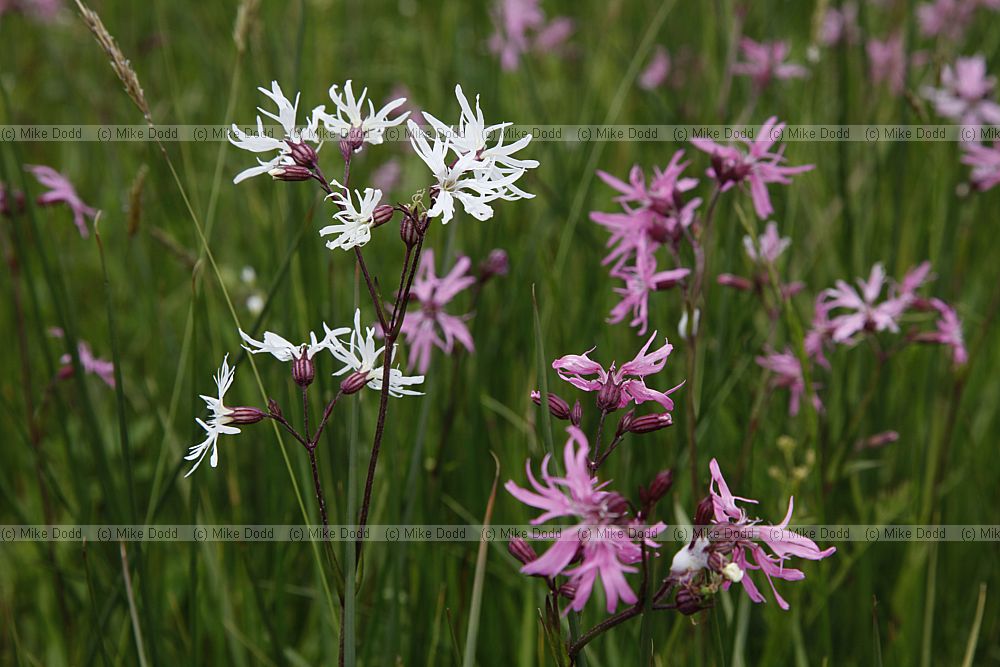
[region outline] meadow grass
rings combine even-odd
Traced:
[[[227,351],[242,367],[233,395],[238,403],[263,406],[263,391],[286,407],[299,400],[285,366],[240,353],[236,327],[301,335],[323,322],[346,325],[360,296],[352,257],[324,249],[314,230],[330,217],[314,187],[259,179],[232,185],[248,156],[219,143],[11,142],[0,144],[0,181],[36,194],[24,164],[50,164],[71,177],[85,201],[103,210],[96,234],[81,240],[63,208],[29,208],[24,216],[0,219],[4,248],[18,263],[0,273],[6,353],[0,359],[1,523],[317,524],[309,464],[290,438],[262,423],[222,446],[220,467],[182,478],[212,374]],[[684,524],[707,489],[709,457],[725,462],[735,489],[761,500],[760,515],[777,521],[794,494],[797,523],[993,524],[1000,493],[997,481],[1000,251],[994,237],[1000,191],[958,196],[967,175],[956,143],[793,143],[786,148],[791,163],[818,166],[772,194],[782,232],[794,240],[783,275],[807,285],[779,326],[781,342],[808,325],[813,294],[882,260],[893,277],[928,258],[937,277],[930,292],[958,306],[972,360],[958,372],[938,347],[911,346],[882,366],[867,347],[835,351],[821,389],[826,411],[788,417],[786,393],[764,394],[762,371],[753,361],[766,337],[768,320],[751,296],[709,283],[695,388],[677,392],[676,426],[624,445],[606,471],[620,490],[633,490],[665,466],[678,473],[663,520]],[[732,2],[545,1],[546,12],[576,19],[569,57],[528,56],[518,71],[505,74],[485,45],[491,30],[486,3],[331,0],[262,4],[241,53],[232,39],[234,3],[106,2],[94,5],[137,73],[156,123],[250,123],[261,86],[275,78],[310,106],[326,102],[328,85],[350,78],[369,86],[378,102],[401,82],[423,109],[455,111],[453,84],[480,94],[487,117],[525,124],[761,122],[772,114],[792,123],[912,122],[930,111],[870,84],[863,45],[823,51],[808,80],[778,83],[756,100],[744,79],[723,85],[737,7]],[[483,259],[493,247],[510,253],[510,274],[485,286],[470,324],[477,351],[452,360],[436,355],[421,399],[393,403],[377,477],[371,523],[477,524],[492,503],[492,523],[522,523],[534,516],[501,489],[490,502],[495,473],[523,484],[523,465],[564,443],[561,425],[533,406],[528,393],[540,385],[572,397],[547,362],[597,345],[597,358],[628,360],[641,343],[632,328],[604,323],[615,298],[601,264],[606,233],[586,217],[590,210],[612,210],[612,193],[593,173],[665,164],[679,143],[625,142],[536,142],[527,151],[542,164],[524,179],[536,199],[503,205],[488,223],[462,216],[427,237],[439,257]],[[14,665],[332,664],[337,658],[341,616],[336,570],[321,547],[307,543],[24,543],[0,545],[0,662]],[[781,587],[793,609],[752,604],[735,588],[703,615],[661,614],[617,629],[586,648],[589,665],[635,665],[646,636],[656,665],[951,665],[1000,663],[1000,583],[996,543],[839,543],[835,557],[805,566],[806,581]],[[521,574],[502,543],[367,544],[351,610],[358,665],[554,665],[538,619],[544,590]],[[0,19],[0,123],[144,124],[79,16],[68,8],[57,23],[45,26],[13,14]],[[318,453],[332,523],[353,523],[379,401],[371,393],[331,423]],[[769,0],[748,5],[744,30],[751,37],[788,39],[801,62],[814,34],[818,3]],[[723,196],[715,220],[710,272],[740,271],[747,266],[741,243],[750,198],[735,191]],[[693,53],[681,87],[643,92],[631,81],[656,43]],[[650,323],[677,346],[657,386],[672,386],[685,378],[680,297],[665,292],[651,301]],[[118,392],[81,372],[53,384],[60,357],[80,337],[119,366]],[[364,150],[352,165],[352,183],[363,184],[388,157],[402,158],[401,198],[424,183],[424,168],[401,142]],[[390,229],[365,249],[373,273],[396,275],[404,248]],[[1000,21],[973,25],[964,45],[999,70]],[[875,36],[897,27],[914,32],[912,11],[886,12],[867,7],[861,25]],[[701,488],[689,483],[685,401],[696,401]],[[247,310],[243,266],[253,266],[267,305],[258,317]],[[890,429],[900,440],[877,450],[854,453],[856,440]],[[584,629],[604,618],[602,604],[591,604],[578,621]],[[705,192],[707,156],[687,150]],[[946,63],[959,53],[932,42],[931,62]],[[334,393],[337,381],[319,372],[316,396]],[[350,572],[350,543],[337,543],[336,562]],[[54,325],[66,330],[62,341],[45,333]],[[335,145],[320,154],[336,166]]]

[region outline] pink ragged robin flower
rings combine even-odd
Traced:
[[[573,30],[573,21],[566,17],[559,17],[547,22],[544,13],[539,5],[539,0],[498,0],[493,14],[494,32],[489,41],[489,49],[499,56],[502,69],[506,71],[516,70],[519,66],[521,56],[529,51],[550,52],[557,50],[569,37]]]
[[[638,327],[638,335],[644,335],[648,327],[648,297],[651,291],[668,289],[677,285],[691,273],[688,268],[679,268],[657,272],[655,254],[641,251],[636,254],[634,265],[621,266],[611,271],[611,276],[623,280],[626,286],[613,289],[621,297],[621,301],[612,309],[607,322],[613,324],[621,322],[631,313],[632,318],[629,322],[629,326]]]
[[[89,234],[86,218],[94,219],[98,211],[84,203],[67,177],[48,166],[40,165],[28,165],[27,168],[41,184],[50,189],[37,198],[37,203],[42,206],[61,204],[67,205],[72,212],[75,224],[82,238],[87,238]]]
[[[401,327],[408,349],[408,371],[416,367],[423,376],[430,367],[432,347],[437,347],[447,354],[451,354],[456,341],[469,351],[474,351],[474,343],[465,321],[468,316],[461,317],[447,314],[442,310],[456,295],[474,284],[477,279],[468,273],[471,263],[468,257],[462,256],[445,276],[437,277],[435,270],[434,250],[426,249],[423,254],[411,291],[411,299],[419,304],[419,309],[408,313]]]
[[[642,535],[650,549],[658,546],[650,539],[666,527],[661,523],[636,531],[640,527],[628,514],[628,505],[620,495],[606,490],[607,482],[602,483],[591,472],[588,459],[589,447],[586,437],[576,426],[566,428],[569,436],[564,449],[565,477],[552,476],[549,471],[550,455],[545,457],[541,466],[541,483],[532,474],[530,459],[526,464],[526,473],[532,489],[522,488],[509,479],[504,488],[520,502],[544,512],[530,522],[535,525],[561,517],[573,517],[582,525],[580,529],[567,531],[542,555],[532,560],[533,550],[525,554],[521,573],[551,578],[561,575],[567,576],[576,593],[569,608],[581,612],[589,599],[599,575],[603,586],[608,614],[614,612],[620,600],[627,604],[634,604],[638,598],[626,580],[625,575],[639,571],[635,564],[642,560],[642,547],[632,535]],[[624,530],[600,531],[600,527],[619,526]]]
[[[946,65],[941,72],[941,88],[927,86],[922,89],[922,94],[933,103],[937,114],[956,121],[965,127],[977,130],[984,125],[1000,125],[1000,106],[992,98],[996,85],[996,78],[987,75],[985,58],[981,55],[967,58],[960,58],[952,65]]]
[[[936,324],[936,330],[932,332],[924,332],[916,335],[915,340],[920,342],[941,344],[951,347],[953,362],[956,366],[962,366],[968,362],[968,353],[964,343],[962,324],[954,309],[940,299],[934,298],[929,301],[930,307],[937,311],[939,317]]]
[[[790,347],[786,347],[784,351],[779,353],[772,349],[767,349],[765,355],[756,357],[755,362],[762,367],[772,372],[771,388],[784,388],[790,390],[789,407],[789,415],[794,416],[798,414],[800,407],[801,399],[806,392],[801,363]],[[813,405],[817,411],[822,410],[822,404],[815,390],[814,384]]]
[[[811,170],[815,165],[784,166],[783,146],[776,151],[771,150],[780,137],[786,124],[778,122],[776,117],[771,117],[764,124],[754,139],[739,137],[746,148],[742,150],[734,146],[722,146],[709,139],[697,138],[690,140],[695,147],[711,155],[711,165],[707,174],[716,181],[724,193],[736,185],[746,183],[749,188],[755,211],[760,219],[768,219],[774,211],[767,189],[769,183],[791,184],[791,176]]]
[[[634,358],[617,369],[614,361],[608,369],[588,357],[589,351],[580,355],[566,355],[553,361],[552,366],[563,380],[584,391],[598,392],[598,407],[608,412],[623,408],[633,402],[637,405],[647,401],[655,401],[667,411],[671,411],[674,405],[669,395],[682,386],[684,382],[664,392],[648,388],[645,383],[645,378],[662,370],[673,347],[665,340],[664,345],[652,352],[647,352],[658,333],[654,332]]]
[[[803,78],[808,74],[808,70],[802,65],[785,62],[790,50],[788,43],[783,41],[769,42],[757,42],[749,38],[743,37],[740,42],[740,49],[745,61],[734,64],[732,69],[734,74],[749,76],[757,90],[762,90],[775,80],[785,80],[795,78]]]
[[[639,87],[645,90],[653,90],[660,87],[665,83],[670,72],[671,64],[670,56],[665,47],[661,45],[657,45],[650,60],[638,77],[638,83]]]
[[[893,94],[898,95],[904,90],[907,66],[907,60],[902,33],[897,31],[893,33],[883,40],[875,39],[869,39],[865,46],[869,64],[869,76],[875,85],[885,84]]]
[[[989,146],[972,143],[962,143],[963,154],[961,159],[962,163],[971,167],[970,184],[976,191],[983,191],[991,189],[1000,183],[1000,140]]]

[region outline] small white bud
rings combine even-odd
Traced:
[[[744,572],[735,562],[731,562],[722,568],[722,574],[725,578],[734,583],[739,583],[744,576]]]

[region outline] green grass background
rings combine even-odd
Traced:
[[[298,340],[312,328],[349,323],[356,294],[351,255],[326,251],[315,232],[331,215],[312,187],[257,179],[234,187],[230,181],[250,156],[220,144],[165,144],[219,268],[220,284],[165,160],[153,144],[68,142],[0,144],[0,180],[39,192],[21,164],[48,163],[71,177],[85,201],[101,208],[107,282],[95,238],[81,240],[63,208],[34,210],[31,217],[0,221],[22,273],[0,272],[0,325],[8,352],[0,357],[0,523],[44,522],[40,478],[56,523],[298,523],[316,517],[306,456],[264,423],[222,443],[219,469],[204,467],[185,481],[181,455],[200,435],[194,419],[223,354],[240,352],[227,290],[243,327],[255,327],[238,275],[252,265],[270,298],[260,326]],[[824,50],[809,79],[772,86],[754,105],[745,79],[720,94],[737,8],[733,2],[546,1],[548,15],[568,14],[577,21],[570,57],[528,56],[518,72],[503,73],[485,45],[491,30],[486,2],[264,2],[242,58],[231,39],[236,3],[96,2],[94,6],[133,63],[159,124],[250,122],[261,99],[255,88],[277,78],[287,93],[302,90],[304,110],[327,101],[327,86],[351,78],[382,100],[397,82],[407,85],[416,104],[445,119],[458,118],[453,86],[480,93],[487,120],[527,123],[721,123],[776,115],[793,123],[914,122],[927,112],[870,84],[862,46]],[[760,515],[776,522],[794,493],[797,522],[996,523],[1000,256],[995,237],[998,191],[959,198],[955,189],[968,177],[955,143],[850,144],[797,142],[786,148],[791,163],[818,165],[789,187],[772,187],[780,230],[794,239],[783,274],[807,284],[794,309],[806,326],[815,292],[883,260],[893,276],[928,258],[939,276],[928,292],[956,304],[973,354],[966,372],[956,374],[944,349],[909,347],[877,373],[868,348],[836,351],[821,390],[827,408],[811,437],[809,412],[790,419],[783,391],[761,403],[744,475],[729,474],[733,489],[761,500]],[[603,323],[615,299],[601,261],[606,233],[586,218],[590,209],[612,210],[611,193],[592,173],[665,164],[678,145],[669,142],[536,143],[527,151],[542,164],[524,180],[536,199],[498,206],[495,219],[482,224],[463,214],[428,238],[439,257],[507,249],[511,273],[485,288],[471,326],[478,350],[457,367],[436,355],[423,398],[393,402],[376,484],[372,523],[465,523],[483,516],[498,456],[502,478],[522,482],[525,457],[541,458],[544,446],[528,394],[537,377],[531,289],[537,290],[546,359],[596,346],[599,360],[628,359],[641,343],[632,329]],[[830,664],[961,664],[971,637],[978,642],[974,664],[1000,664],[997,544],[845,543],[824,563],[805,563],[806,581],[780,585],[793,610],[751,604],[736,589],[696,622],[670,613],[653,617],[654,660],[660,665]],[[127,545],[138,624],[150,664],[330,664],[336,660],[339,620],[327,563],[307,544],[132,544]],[[0,663],[22,665],[139,664],[118,544],[0,545]],[[632,441],[605,467],[616,488],[630,494],[662,467],[675,467],[678,483],[662,509],[668,524],[689,516],[706,487],[690,489],[683,401],[698,400],[701,480],[713,455],[727,472],[738,468],[763,376],[752,360],[766,337],[767,321],[752,297],[710,284],[697,383],[678,392],[677,427]],[[472,543],[369,544],[358,587],[358,664],[449,665],[464,649],[477,547]],[[56,25],[42,26],[13,15],[0,19],[0,118],[5,123],[142,123],[86,28],[69,9]],[[488,553],[476,661],[483,665],[551,665],[537,618],[544,591],[496,543]],[[43,332],[58,324],[111,357],[110,305],[124,388],[123,431],[113,392],[91,376],[58,383],[38,418],[44,432],[36,449],[25,420],[26,395],[38,406],[64,347]],[[361,399],[357,461],[349,457],[349,409],[339,409],[319,452],[332,520],[348,521],[348,470],[362,480],[378,402],[374,392]],[[794,60],[804,61],[819,11],[815,3],[771,0],[748,6],[744,32],[754,38],[791,40]],[[710,270],[746,272],[736,203],[750,211],[748,197],[732,191],[720,202]],[[630,81],[655,42],[692,53],[681,87],[645,93]],[[651,321],[678,349],[653,386],[666,388],[685,378],[679,294],[666,292],[651,299]],[[961,47],[925,42],[934,63],[982,51],[996,74],[1000,21],[983,12]],[[405,164],[398,200],[425,180],[424,168],[402,143],[363,151],[351,180],[359,185],[391,155]],[[639,625],[635,621],[595,641],[586,651],[591,665],[636,665]],[[916,36],[915,18],[904,3],[893,11],[865,5],[863,29],[879,38],[896,27]],[[394,282],[403,248],[389,227],[365,249],[372,270]],[[283,365],[259,357],[255,362],[267,391],[294,415],[295,395]],[[31,388],[23,384],[12,297],[17,288],[25,309]],[[250,364],[242,359],[232,397],[241,403],[262,403]],[[878,451],[849,454],[857,437],[897,429],[901,440]],[[148,167],[135,236],[127,234],[129,191],[138,172]],[[533,516],[501,491],[492,520],[512,524]],[[779,483],[774,477],[815,457],[800,481]],[[988,586],[982,626],[972,633],[981,582]],[[580,619],[585,628],[604,617],[597,597]],[[933,68],[912,71],[909,90],[933,81]],[[327,173],[339,172],[335,146],[320,153]],[[323,394],[336,389],[327,366],[317,376]],[[834,479],[826,463],[842,453],[850,455]],[[707,167],[706,156],[689,151],[697,176]],[[549,390],[574,396],[549,370]],[[447,430],[441,419],[453,400],[456,418]],[[795,443],[788,458],[777,445],[783,435]]]

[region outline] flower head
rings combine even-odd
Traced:
[[[340,223],[320,228],[320,236],[335,235],[335,238],[326,242],[326,246],[331,249],[339,248],[346,250],[365,245],[371,239],[371,231],[375,224],[375,212],[381,201],[382,191],[377,189],[365,188],[364,193],[355,190],[352,198],[350,190],[335,181],[332,184],[344,191],[334,190],[327,198],[333,200],[341,209],[332,217]]]
[[[419,303],[420,309],[407,314],[401,329],[409,349],[408,370],[416,368],[423,375],[430,367],[432,345],[451,355],[456,340],[470,352],[474,350],[473,340],[463,318],[446,313],[442,310],[455,296],[475,283],[476,278],[468,274],[471,263],[468,257],[462,256],[445,276],[439,278],[435,272],[435,260],[433,251],[429,249],[424,251],[411,291],[411,298]]]
[[[502,69],[512,71],[518,68],[521,55],[533,50],[544,52],[550,52],[556,49],[569,37],[573,30],[573,22],[565,17],[559,17],[547,22],[537,0],[499,0],[493,13],[494,32],[489,41],[489,49],[499,56]]]
[[[235,177],[233,182],[238,183],[249,178],[267,173],[279,177],[283,168],[296,166],[308,169],[315,165],[316,150],[306,142],[316,142],[320,108],[314,111],[305,128],[298,128],[297,123],[298,93],[293,103],[284,95],[277,81],[272,81],[271,90],[261,87],[257,88],[278,107],[275,114],[258,106],[258,111],[281,125],[284,135],[281,139],[271,136],[264,128],[262,118],[257,115],[257,133],[245,133],[233,124],[228,136],[230,143],[239,148],[255,153],[272,153],[277,150],[277,155],[268,160],[257,159],[258,165],[244,170]]]
[[[953,363],[957,366],[962,366],[968,362],[968,352],[965,346],[962,330],[962,324],[954,309],[940,299],[934,298],[929,301],[931,307],[939,314],[935,331],[921,333],[916,336],[916,340],[921,342],[942,344],[951,348]]]
[[[330,349],[330,339],[349,333],[350,329],[345,327],[332,330],[324,325],[326,333],[323,339],[319,340],[314,332],[309,333],[309,342],[296,345],[277,334],[269,331],[264,332],[263,341],[256,340],[240,329],[239,334],[246,344],[242,347],[252,354],[268,353],[280,361],[287,362],[303,357],[311,359],[320,351]]]
[[[779,237],[776,223],[772,221],[767,223],[764,233],[759,236],[755,245],[754,239],[748,235],[743,236],[744,249],[751,261],[774,264],[778,258],[791,244],[791,239],[787,237]]]
[[[807,392],[800,361],[788,346],[781,353],[768,349],[765,355],[756,357],[756,363],[774,374],[771,380],[771,386],[775,388],[786,388],[790,390],[789,409],[789,415],[794,416],[799,412],[801,399]],[[814,407],[818,411],[822,409],[822,403],[814,390],[812,398]]]
[[[847,343],[856,333],[867,330],[879,332],[887,330],[895,333],[899,331],[898,320],[914,299],[913,289],[922,282],[924,276],[912,274],[909,282],[917,285],[903,283],[902,289],[898,289],[887,279],[882,263],[875,263],[867,280],[857,279],[857,289],[842,280],[837,281],[834,288],[829,288],[822,293],[823,305],[828,313],[839,308],[841,312],[830,319],[830,336],[835,343]],[[885,299],[880,300],[883,290],[888,286]]]
[[[885,40],[871,39],[865,45],[869,63],[869,74],[874,84],[886,84],[891,92],[897,95],[902,92],[905,85],[907,62],[902,33],[897,31],[888,36]]]
[[[1000,105],[991,99],[996,86],[996,79],[987,75],[985,58],[980,55],[967,58],[960,58],[952,65],[946,65],[941,72],[941,88],[923,87],[922,94],[933,103],[938,114],[956,121],[967,127],[978,129],[984,124],[991,125],[1000,124]]]
[[[627,604],[634,604],[638,598],[625,580],[625,574],[638,571],[634,564],[642,560],[642,547],[631,536],[635,532],[622,530],[609,531],[603,536],[590,529],[565,532],[546,552],[521,568],[521,573],[547,577],[568,576],[576,591],[571,608],[580,612],[589,599],[598,575],[603,585],[607,611],[613,613],[620,599]],[[589,527],[614,526],[636,526],[635,521],[627,517],[627,505],[618,494],[605,490],[606,485],[591,474],[588,457],[589,447],[586,437],[578,427],[571,426],[566,429],[569,436],[564,449],[565,477],[556,477],[549,473],[550,456],[545,457],[541,465],[542,483],[532,475],[530,460],[526,463],[526,473],[532,489],[522,488],[509,479],[504,488],[520,502],[544,511],[530,523],[536,525],[558,517],[575,517],[583,525]],[[655,548],[656,544],[647,538],[657,535],[665,526],[659,523],[642,531],[648,547]],[[579,565],[570,567],[578,559]]]
[[[776,151],[771,151],[786,125],[778,122],[776,117],[771,117],[762,126],[755,139],[740,137],[741,142],[747,147],[745,151],[733,146],[722,146],[710,140],[702,138],[692,139],[692,145],[712,156],[712,165],[707,173],[711,178],[715,179],[723,192],[744,181],[748,184],[755,211],[762,220],[770,217],[774,211],[766,186],[770,183],[791,184],[791,176],[811,170],[815,165],[784,166],[783,146]]]
[[[621,266],[612,270],[611,276],[625,281],[625,286],[613,289],[622,299],[612,310],[606,322],[613,324],[623,321],[631,313],[632,318],[629,322],[629,326],[638,327],[638,335],[644,335],[648,326],[648,297],[651,291],[671,288],[679,283],[690,274],[690,270],[682,267],[663,271],[656,271],[655,255],[651,252],[637,252],[633,266]]]
[[[767,43],[761,43],[745,37],[740,41],[740,49],[746,61],[733,64],[733,70],[734,74],[749,76],[757,89],[761,90],[769,85],[771,81],[805,77],[808,73],[807,69],[801,65],[785,62],[790,50],[787,42],[779,41]]]
[[[67,177],[50,167],[42,165],[28,165],[27,168],[43,186],[50,189],[38,197],[37,203],[42,206],[52,205],[61,203],[67,205],[73,213],[74,222],[80,234],[84,238],[88,237],[89,233],[85,218],[95,219],[97,210],[84,203]]]
[[[361,313],[359,308],[355,313],[353,330],[348,344],[344,345],[338,337],[337,330],[330,330],[324,325],[333,355],[344,364],[343,368],[336,372],[335,377],[351,372],[367,375],[366,386],[375,391],[381,391],[383,386],[382,377],[383,370],[379,357],[385,353],[385,346],[376,349],[376,331],[374,327],[362,328],[360,320]],[[406,395],[421,395],[421,393],[407,387],[423,383],[424,376],[406,376],[397,368],[390,368],[388,395],[395,397]],[[395,349],[392,349],[390,363],[395,358]]]
[[[364,88],[360,96],[356,98],[352,88],[352,81],[348,80],[342,90],[334,83],[329,90],[329,95],[336,108],[336,114],[325,113],[325,105],[317,108],[316,117],[323,122],[327,130],[338,135],[344,140],[350,142],[350,148],[356,152],[366,143],[376,145],[383,143],[385,129],[400,125],[408,118],[409,111],[394,116],[390,115],[407,101],[403,97],[389,102],[376,112],[371,99],[367,99],[369,112],[364,116],[364,105],[369,89]]]
[[[609,411],[623,408],[632,401],[637,405],[650,400],[657,402],[667,411],[673,410],[673,402],[669,396],[680,387],[682,383],[664,392],[648,388],[645,383],[645,378],[662,370],[673,347],[665,340],[663,346],[651,352],[648,351],[657,334],[654,332],[643,347],[632,360],[617,368],[614,362],[606,369],[588,357],[589,351],[581,355],[566,355],[553,361],[552,366],[563,380],[584,391],[599,392],[599,399],[604,398],[602,408]]]
[[[985,191],[1000,184],[1000,141],[996,141],[992,146],[988,146],[974,143],[962,143],[963,154],[961,159],[962,163],[972,167],[970,178],[970,185],[978,191]]]
[[[669,75],[671,66],[670,56],[665,47],[661,45],[657,45],[650,60],[638,77],[638,83],[639,87],[648,90],[653,90],[660,87],[667,79]]]
[[[211,415],[207,422],[197,417],[196,422],[206,431],[206,438],[200,444],[190,447],[188,453],[184,458],[195,463],[185,476],[191,475],[200,465],[207,454],[211,451],[210,462],[211,467],[217,467],[218,461],[217,441],[220,435],[232,435],[240,433],[240,429],[232,425],[234,409],[224,405],[224,397],[234,381],[235,368],[228,365],[228,355],[226,355],[220,368],[214,377],[217,390],[216,396],[201,395]]]

